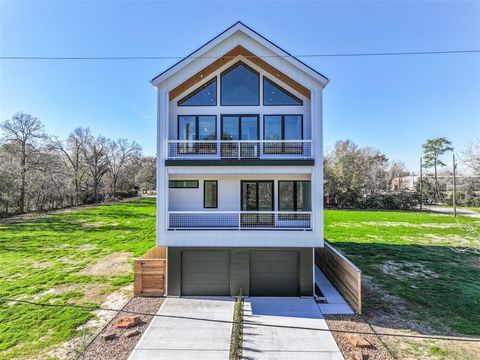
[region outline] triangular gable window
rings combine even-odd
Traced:
[[[201,86],[191,93],[182,99],[178,101],[178,106],[216,106],[217,102],[217,83],[216,77],[211,80],[205,84]]]
[[[270,80],[264,77],[263,84],[263,104],[268,106],[269,105],[302,105],[303,101],[293,95]]]
[[[239,62],[234,65],[221,74],[221,105],[231,106],[236,105],[242,106],[255,105],[259,105],[259,89],[260,85],[259,76],[257,72],[241,62]]]

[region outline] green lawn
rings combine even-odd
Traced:
[[[391,296],[403,303],[410,318],[428,323],[437,332],[448,330],[463,334],[480,335],[480,269],[479,254],[472,250],[480,250],[480,219],[461,217],[454,219],[450,216],[399,212],[343,211],[330,210],[325,213],[325,236],[357,264],[376,289],[364,303],[366,314],[380,311],[395,314]],[[98,274],[91,267],[112,255],[119,255],[124,262],[142,254],[155,244],[155,199],[129,201],[45,217],[33,217],[14,224],[0,223],[0,297],[20,298],[53,303],[100,304],[110,294],[133,282],[129,266],[123,272],[114,267]],[[93,317],[92,313],[81,309],[42,308],[19,304],[14,305],[3,303],[0,307],[0,359],[36,357],[67,340],[79,335],[78,327]]]
[[[402,329],[409,329],[421,333],[462,334],[480,336],[480,219],[462,216],[455,218],[448,215],[424,214],[410,212],[350,211],[331,210],[325,213],[325,237],[340,249],[360,268],[367,279],[369,287],[364,287],[364,307],[367,318],[374,323],[378,320],[381,326]],[[455,356],[448,352],[448,359],[456,358],[463,359],[471,358],[459,353]],[[408,355],[415,358],[420,357],[419,353],[414,352]]]
[[[0,297],[18,298],[42,302],[88,304],[100,304],[107,295],[124,286],[132,283],[133,277],[127,265],[111,271],[107,269],[94,269],[83,274],[80,271],[111,254],[122,254],[121,257],[131,259],[142,254],[155,244],[155,199],[142,199],[45,217],[35,218],[15,224],[0,224]],[[77,327],[93,317],[91,313],[85,310],[66,308],[42,308],[19,304],[14,305],[3,303],[0,307],[0,358],[31,358],[56,345],[79,335]]]

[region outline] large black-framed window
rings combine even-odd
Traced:
[[[299,106],[303,105],[303,101],[286,90],[266,77],[263,77],[263,105],[268,106]]]
[[[263,128],[263,136],[264,140],[272,140],[271,143],[265,141],[264,148],[264,154],[303,154],[303,142],[293,142],[291,141],[283,142],[279,145],[278,141],[287,140],[303,140],[303,115],[299,114],[294,114],[290,115],[264,115]]]
[[[247,65],[240,61],[235,64],[223,72],[220,76],[221,87],[220,92],[220,102],[222,106],[260,106],[260,74]]]
[[[278,211],[311,211],[312,207],[311,192],[311,181],[304,180],[300,181],[285,181],[281,180],[283,181],[278,181]]]
[[[222,141],[222,157],[236,157],[240,154],[243,158],[247,157],[254,158],[259,156],[259,143],[255,142],[255,140],[259,140],[259,114],[251,114],[237,115],[230,114],[226,115],[221,115],[221,140],[232,141],[242,140],[247,142],[239,144],[238,143],[230,144]]]
[[[216,180],[204,180],[204,200],[203,207],[206,208],[218,208],[218,181]]]
[[[178,143],[178,148],[177,152],[180,154],[212,154],[216,153],[216,143],[214,142],[217,138],[217,119],[216,115],[179,115],[177,123],[177,138],[182,141]],[[199,141],[206,141],[203,143],[196,143],[193,141]]]
[[[217,106],[217,77],[215,77],[192,92],[177,102],[178,106]]]

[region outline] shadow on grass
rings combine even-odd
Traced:
[[[427,334],[444,333],[449,330],[459,334],[480,336],[480,266],[478,249],[462,247],[419,245],[396,245],[381,243],[331,242],[338,248],[361,269],[364,276],[363,287],[363,301],[365,315],[373,325],[384,326],[401,329],[410,329]]]

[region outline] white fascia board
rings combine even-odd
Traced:
[[[203,167],[205,166],[193,167],[167,167],[167,174],[183,174],[187,175],[200,174],[219,174],[223,175],[236,174],[247,174],[251,175],[255,174],[312,174],[313,170],[313,167],[303,167],[299,166],[283,167],[277,167],[273,166],[271,167],[249,166],[223,166]]]
[[[211,63],[214,57],[221,56],[223,54],[216,54],[213,52],[206,57],[212,57],[212,59],[198,59],[198,57],[204,56],[208,52],[212,50],[217,46],[227,39],[233,36],[235,33],[240,32],[280,57],[284,60],[305,73],[320,83],[321,87],[325,87],[328,83],[329,79],[325,77],[274,44],[262,36],[239,22],[227,30],[211,40],[203,46],[186,57],[153,79],[151,82],[154,86],[158,86],[163,82],[196,60],[207,60]],[[230,50],[240,43],[237,42],[231,42]],[[255,54],[259,56],[263,54]]]

